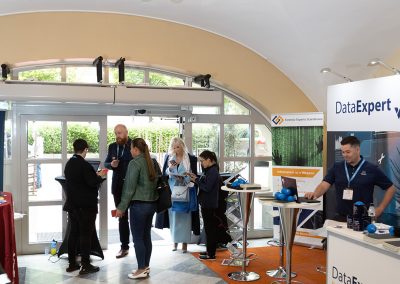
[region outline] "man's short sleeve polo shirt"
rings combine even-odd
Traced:
[[[348,187],[348,182],[344,166],[346,162],[342,161],[334,164],[332,168],[329,169],[327,175],[322,179],[330,184],[335,184],[336,192],[336,210],[338,214],[344,216],[352,213],[354,202],[361,201],[368,205],[373,202],[373,197],[374,185],[378,186],[384,190],[388,189],[393,184],[379,168],[378,166],[366,161],[362,166],[355,177],[350,183],[350,188],[353,189],[353,200],[343,200],[343,190]],[[358,164],[354,168],[347,164],[350,179]]]

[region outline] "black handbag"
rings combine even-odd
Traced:
[[[168,176],[160,176],[158,179],[157,190],[159,194],[159,197],[157,201],[157,207],[156,212],[159,213],[163,212],[172,207],[172,205],[171,196],[172,192],[169,186],[168,180]]]

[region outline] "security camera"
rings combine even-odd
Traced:
[[[201,87],[210,88],[210,80],[211,76],[210,74],[207,74],[203,75],[198,75],[192,79],[194,80],[193,81],[198,84],[200,84]]]
[[[140,110],[135,110],[136,113],[139,114],[143,115],[144,114],[147,112],[145,109],[138,109]]]
[[[10,69],[8,65],[6,64],[1,64],[1,77],[4,81],[5,79],[6,81],[8,74],[10,74]]]

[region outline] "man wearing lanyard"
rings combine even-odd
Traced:
[[[121,202],[122,190],[125,177],[128,165],[132,158],[130,150],[131,140],[128,136],[128,131],[125,125],[121,124],[115,125],[114,131],[116,139],[116,142],[110,144],[108,148],[108,153],[104,165],[107,168],[113,170],[112,183],[112,192],[114,199],[115,207]],[[119,220],[119,232],[121,244],[121,250],[117,253],[116,258],[122,258],[129,254],[129,242],[130,232],[127,211]]]
[[[309,192],[304,195],[309,199],[317,199],[328,191],[332,184],[335,184],[336,192],[336,219],[340,221],[345,221],[346,216],[353,214],[353,204],[358,201],[361,201],[368,206],[373,202],[373,196],[374,186],[376,185],[386,191],[382,200],[378,206],[375,206],[376,210],[376,217],[379,217],[392,199],[395,193],[395,188],[393,184],[377,166],[365,160],[360,154],[360,141],[354,136],[347,136],[341,142],[341,148],[344,161],[335,163],[328,171],[322,182],[318,185],[314,192]]]

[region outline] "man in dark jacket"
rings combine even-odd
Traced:
[[[128,131],[125,125],[119,124],[114,127],[114,131],[116,139],[116,142],[111,143],[108,148],[108,154],[104,164],[105,167],[113,171],[112,182],[112,192],[114,199],[115,207],[121,202],[122,190],[127,169],[129,162],[133,159],[130,151],[131,141],[128,136]],[[119,220],[119,231],[121,246],[121,250],[117,253],[116,258],[121,258],[126,256],[129,251],[130,234],[128,218],[128,213],[126,212]]]
[[[69,221],[71,225],[71,230],[68,241],[68,255],[69,265],[66,271],[71,272],[80,269],[79,274],[81,275],[99,271],[99,267],[90,264],[90,255],[92,234],[95,230],[95,222],[98,211],[97,207],[98,203],[98,189],[103,179],[101,175],[105,175],[105,171],[97,174],[93,168],[85,159],[89,147],[87,142],[82,139],[77,139],[73,144],[75,154],[70,158],[65,167],[64,174],[65,174],[67,189],[67,201],[69,210]],[[80,246],[81,256],[81,267],[76,261],[76,256],[78,241]]]

